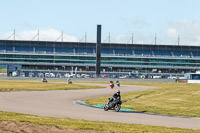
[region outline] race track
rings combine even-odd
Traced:
[[[0,111],[16,112],[20,113],[31,114],[42,116],[59,117],[66,117],[76,119],[81,119],[99,121],[106,121],[126,123],[131,123],[151,125],[170,127],[174,127],[194,129],[200,129],[200,119],[190,118],[185,118],[157,115],[141,113],[132,113],[108,111],[104,111],[103,109],[93,108],[76,104],[74,101],[82,100],[87,98],[91,98],[110,95],[114,94],[116,90],[107,88],[100,89],[80,90],[72,90],[50,91],[44,91],[10,92],[0,92]],[[121,93],[139,91],[156,88],[154,87],[136,86],[124,85],[120,87]],[[101,84],[96,84],[94,85],[105,86]]]

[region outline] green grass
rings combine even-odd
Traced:
[[[162,88],[151,90],[139,92],[132,93],[122,94],[122,98],[128,102],[123,103],[123,107],[127,108],[131,108],[135,109],[139,111],[144,111],[158,113],[166,113],[169,109],[173,114],[173,108],[177,108],[176,107],[181,108],[184,106],[188,108],[189,104],[194,115],[192,116],[199,116],[198,109],[199,111],[199,101],[194,102],[194,99],[199,99],[200,85],[194,84],[158,83],[125,83],[125,82],[121,85],[125,84],[138,85],[155,86],[162,87]],[[176,132],[180,133],[185,132],[190,133],[196,133],[200,132],[200,130],[195,130],[176,128],[169,128],[165,127],[144,125],[136,124],[129,124],[109,122],[100,122],[84,120],[65,118],[59,118],[38,116],[25,114],[6,112],[0,112],[0,121],[8,121],[27,122],[40,125],[46,125],[53,126],[61,128],[67,128],[88,130],[92,130],[112,132],[125,132],[129,133],[134,132],[145,132],[168,133],[172,133]],[[0,80],[0,90],[3,91],[16,91],[24,90],[28,91],[37,90],[57,90],[76,89],[80,89],[99,88],[99,86],[92,86],[74,85],[76,84],[71,85],[59,83],[41,83],[41,81],[30,82],[20,81],[14,81]],[[107,97],[105,97],[94,99],[86,100],[88,103],[93,104],[101,103],[103,104],[107,101]],[[184,109],[175,109],[177,114],[183,113]],[[183,114],[188,115],[189,111],[185,110]],[[106,82],[94,82],[97,83],[108,83]],[[186,100],[187,102],[183,104]],[[172,105],[165,105],[170,104]]]
[[[196,117],[200,117],[200,84],[175,83],[158,83],[142,82],[134,83],[128,82],[124,82],[120,84],[122,85],[124,84],[129,85],[133,85],[154,86],[159,87],[161,88],[137,92],[122,94],[122,100],[125,101],[122,105],[123,108],[128,108],[133,109],[136,111],[146,112],[151,113],[162,114],[176,116]],[[85,100],[88,104],[92,105],[101,104],[105,104],[107,101],[108,96],[104,97],[102,97],[93,99],[89,99]]]
[[[73,84],[56,83],[43,83],[40,81],[25,81],[9,80],[0,80],[0,92],[3,91],[36,91],[53,90],[62,90],[79,89],[91,89],[98,88],[102,88],[104,87],[98,86],[94,86]]]
[[[143,132],[147,133],[149,132],[154,133],[152,132],[161,133],[176,133],[174,132],[181,133],[185,132],[190,133],[199,133],[200,131],[200,130],[195,130],[176,128],[170,128],[158,126],[152,126],[136,124],[129,124],[110,122],[98,122],[85,120],[75,119],[63,118],[45,117],[41,116],[31,115],[17,113],[5,112],[1,112],[0,110],[0,121],[10,121],[23,122],[27,122],[39,125],[44,125],[53,126],[61,128],[70,128],[80,130],[80,129],[84,130],[88,130],[105,131],[114,133],[115,132],[131,133],[134,132],[139,133]]]

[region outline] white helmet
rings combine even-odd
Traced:
[[[120,90],[116,90],[118,91],[116,93],[120,94]]]

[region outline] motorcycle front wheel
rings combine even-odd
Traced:
[[[108,103],[107,105],[106,103],[104,106],[104,111],[108,111],[109,107]]]
[[[121,105],[120,104],[116,104],[114,108],[115,111],[118,112],[119,112],[119,111],[121,107]]]

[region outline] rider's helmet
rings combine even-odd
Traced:
[[[117,90],[116,94],[117,93],[119,96],[120,94],[120,90]]]

